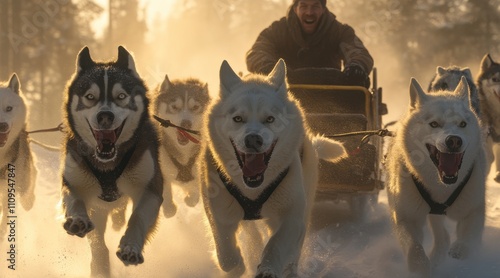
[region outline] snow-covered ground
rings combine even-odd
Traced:
[[[407,277],[406,264],[400,248],[391,229],[386,193],[381,190],[378,204],[367,213],[362,221],[353,219],[345,203],[324,202],[317,205],[313,215],[313,227],[306,239],[300,271],[302,277]],[[61,183],[59,177],[59,154],[34,146],[38,160],[39,173],[36,191],[37,199],[32,210],[28,212],[18,209],[16,240],[17,247],[16,270],[8,269],[7,239],[0,240],[0,277],[90,277],[90,252],[87,240],[66,234],[58,217],[57,205]],[[209,234],[204,219],[204,213],[200,204],[193,208],[188,208],[182,204],[182,196],[177,193],[178,213],[171,219],[162,218],[157,232],[151,243],[145,247],[145,263],[137,267],[131,266],[125,267],[114,254],[123,231],[117,232],[108,228],[107,242],[111,255],[112,273],[114,277],[223,277],[212,260],[212,251]],[[494,182],[490,174],[487,184],[487,217],[482,249],[476,256],[464,261],[449,259],[440,267],[435,277],[500,277],[500,184]],[[426,243],[427,249],[433,243],[427,232]],[[449,221],[448,226],[453,233],[454,224]]]

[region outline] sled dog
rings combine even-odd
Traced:
[[[97,62],[91,59],[89,47],[85,47],[78,53],[76,71],[67,86],[63,110],[65,124],[69,130],[65,137],[63,145],[61,203],[65,219],[63,226],[68,234],[83,237],[87,235],[92,252],[91,271],[92,276],[110,276],[109,261],[109,253],[104,240],[104,236],[108,215],[112,214],[116,229],[125,224],[124,213],[128,200],[132,199],[133,207],[127,226],[116,253],[119,259],[126,265],[135,265],[143,263],[144,259],[142,253],[144,244],[154,230],[162,201],[163,180],[158,162],[158,136],[148,112],[149,101],[146,95],[147,88],[137,72],[132,55],[120,45],[117,60],[110,62]]]
[[[243,244],[237,241],[237,233],[238,229],[248,232],[242,222],[263,219],[255,224],[265,224],[270,236],[266,243],[256,273],[256,277],[281,277],[283,272],[290,273],[297,273],[297,264],[300,255],[317,182],[318,158],[335,161],[346,155],[343,146],[338,142],[319,136],[312,135],[305,123],[304,113],[299,104],[288,92],[286,78],[286,70],[284,61],[280,60],[268,76],[251,74],[241,79],[224,60],[220,69],[220,90],[218,98],[212,101],[206,112],[201,136],[203,143],[200,157],[202,198],[213,236],[219,265],[222,270],[232,275],[241,275],[246,269],[240,249]]]
[[[462,77],[455,91],[443,91],[431,94],[425,93],[415,79],[410,80],[410,107],[405,117],[400,121],[401,125],[388,151],[387,164],[388,184],[387,188],[388,200],[395,231],[407,260],[409,271],[423,277],[428,277],[434,267],[438,266],[448,254],[452,258],[465,259],[480,245],[485,218],[485,196],[486,162],[483,142],[485,134],[480,127],[478,118],[471,108],[466,78]],[[428,218],[434,239],[434,245],[428,258],[422,245],[423,239],[423,230],[426,218]],[[445,216],[457,222],[456,239],[450,247],[450,237],[444,226]]]
[[[0,196],[1,217],[0,236],[1,241],[4,237],[8,222],[7,217],[9,214],[8,206],[15,205],[16,199],[18,195],[23,209],[30,210],[34,204],[35,198],[34,190],[35,186],[36,170],[26,131],[27,126],[28,110],[21,88],[21,84],[17,75],[14,72],[7,83],[0,83],[0,176],[1,187]]]
[[[495,161],[494,165],[495,177],[495,182],[500,182],[500,108],[500,64],[494,61],[489,54],[486,54],[481,61],[480,68],[476,81],[478,88],[481,101],[480,103],[482,112],[481,118],[484,124],[488,129],[489,132],[487,142],[488,147],[487,152],[489,161],[491,162]]]
[[[437,66],[435,74],[429,85],[428,92],[433,92],[445,90],[446,91],[451,91],[455,90],[458,85],[463,75],[466,79],[469,87],[469,91],[471,95],[471,101],[474,112],[479,115],[480,109],[480,102],[478,94],[478,90],[474,82],[471,71],[468,67],[462,68],[457,66],[453,66],[445,68],[440,66]]]
[[[172,127],[162,128],[160,134],[161,141],[160,150],[160,164],[163,168],[164,178],[163,208],[164,216],[169,217],[173,216],[176,211],[176,207],[172,199],[172,184],[174,183],[181,186],[186,195],[184,199],[185,203],[191,207],[195,206],[199,201],[199,184],[196,180],[198,168],[196,164],[200,149],[199,138],[183,130]],[[208,104],[209,100],[208,85],[192,78],[184,80],[176,80],[170,81],[167,74],[164,80],[157,90],[153,102],[153,114],[163,119],[168,120],[175,125],[191,130],[200,131],[202,123],[202,115]]]

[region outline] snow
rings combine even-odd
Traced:
[[[345,202],[323,202],[317,204],[313,214],[311,227],[303,249],[303,260],[300,267],[301,277],[410,277],[399,245],[392,232],[385,191],[380,191],[378,203],[367,212],[363,220],[355,220]],[[36,193],[37,199],[33,208],[27,212],[18,207],[18,224],[16,234],[17,255],[16,270],[7,269],[7,240],[2,239],[0,257],[0,277],[90,277],[90,252],[87,240],[66,234],[58,214],[57,206],[61,184],[59,176],[59,153],[34,146],[35,153],[38,159],[37,167],[39,171]],[[114,254],[124,230],[117,232],[109,227],[106,237],[110,254],[113,277],[224,277],[212,259],[213,252],[209,231],[205,222],[203,209],[200,203],[194,209],[183,205],[180,190],[175,190],[175,197],[179,208],[176,215],[169,219],[162,218],[156,234],[144,251],[145,263],[139,266],[124,266]],[[500,184],[495,183],[491,174],[487,182],[487,217],[482,249],[473,257],[462,261],[447,259],[436,272],[435,277],[478,277],[487,278],[500,277]],[[433,242],[427,231],[424,245],[428,250]],[[453,237],[454,223],[448,221],[447,225]],[[250,273],[246,273],[244,277],[253,277]],[[252,246],[243,246],[244,249]]]

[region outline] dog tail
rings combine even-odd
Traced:
[[[347,157],[347,153],[341,142],[336,141],[322,136],[316,136],[312,138],[312,143],[315,150],[317,154],[318,158],[332,162],[335,162],[343,158]]]

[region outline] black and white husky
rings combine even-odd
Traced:
[[[78,55],[76,71],[67,86],[64,107],[64,121],[69,130],[65,138],[62,167],[62,184],[61,202],[65,219],[63,225],[68,234],[81,237],[88,236],[92,254],[91,271],[93,276],[110,276],[109,253],[104,240],[104,236],[108,214],[113,213],[113,219],[124,224],[124,211],[130,197],[133,204],[132,213],[128,221],[128,226],[121,240],[116,254],[125,265],[135,265],[143,263],[144,259],[142,253],[144,244],[154,230],[162,200],[163,181],[158,161],[158,136],[148,111],[147,87],[136,71],[133,56],[121,45],[118,49],[118,60],[111,62],[96,62],[91,58],[88,47],[83,48]]]
[[[191,207],[195,206],[199,201],[199,185],[196,178],[198,176],[196,164],[200,148],[197,136],[190,133],[184,130],[172,127],[162,128],[160,135],[161,140],[160,153],[160,163],[163,168],[164,180],[164,198],[163,209],[165,217],[170,217],[176,214],[176,207],[172,199],[172,184],[174,183],[181,186],[186,195],[184,199],[185,203]],[[186,129],[199,131],[202,125],[202,117],[210,99],[208,91],[208,85],[196,79],[176,80],[170,81],[167,75],[158,89],[152,103],[153,113],[163,119],[168,120],[175,125]]]
[[[17,75],[13,73],[8,82],[0,85],[0,184],[0,205],[1,211],[0,240],[2,240],[5,234],[7,226],[8,207],[15,204],[16,197],[19,195],[22,206],[27,210],[31,209],[34,203],[35,198],[34,191],[35,185],[36,171],[26,132],[28,109],[21,89],[21,85]]]
[[[487,149],[489,161],[491,162],[495,161],[495,181],[500,183],[500,102],[500,64],[494,61],[488,53],[483,58],[480,65],[480,70],[476,80],[479,91],[481,110],[482,112],[481,119],[487,127],[489,131],[488,140],[488,149]]]

